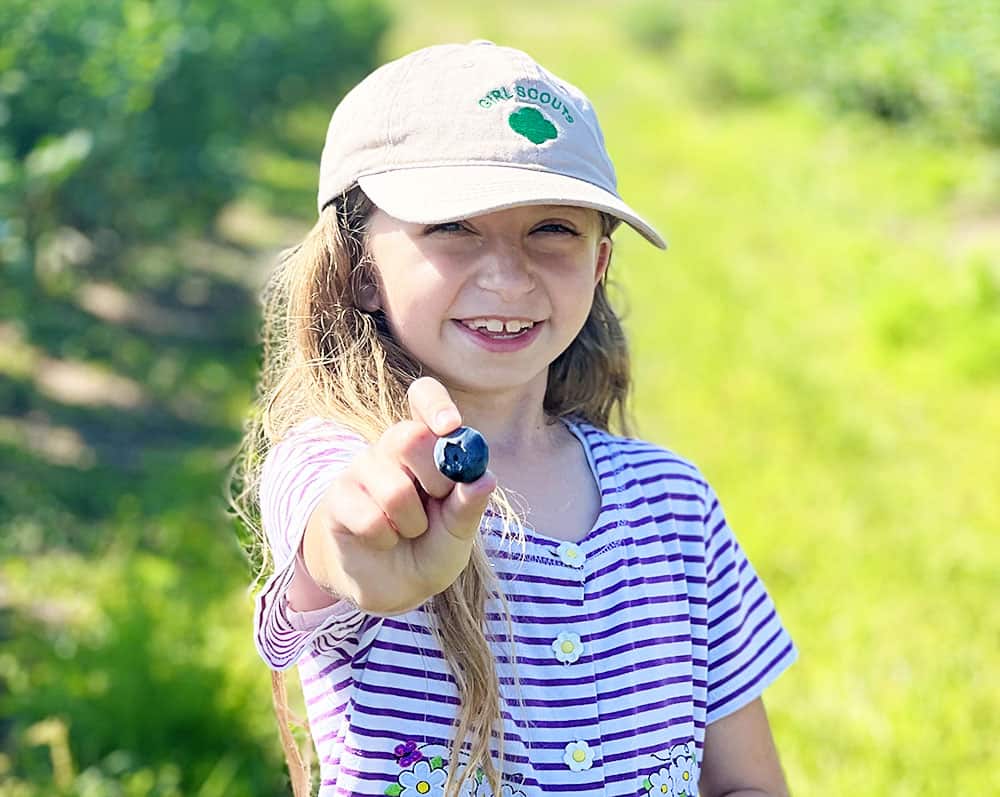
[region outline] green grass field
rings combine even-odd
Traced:
[[[522,48],[589,94],[600,115],[624,197],[665,233],[672,247],[661,254],[628,229],[619,232],[612,271],[633,348],[638,433],[697,462],[711,479],[736,530],[800,648],[800,661],[764,696],[793,794],[897,796],[1000,793],[1000,690],[1000,383],[1000,151],[829,111],[792,95],[758,103],[724,103],[702,88],[695,67],[708,44],[693,35],[664,50],[641,50],[629,36],[629,4],[582,2],[465,4],[395,1],[386,59],[430,43],[485,38]],[[44,527],[32,520],[12,526],[23,554],[0,561],[0,608],[9,610],[17,650],[0,651],[0,692],[19,715],[14,750],[0,751],[1,797],[282,794],[281,752],[271,712],[268,674],[252,648],[248,573],[220,501],[222,475],[251,392],[243,371],[254,355],[247,349],[230,372],[210,360],[177,360],[143,387],[226,432],[207,440],[193,427],[173,448],[137,452],[148,472],[125,496],[101,501],[117,484],[94,485],[93,553],[43,553]],[[190,249],[200,273],[226,274],[245,285],[244,311],[274,251],[293,242],[311,220],[319,149],[330,109],[305,107],[288,118],[284,149],[261,150],[253,160],[255,187],[222,216],[217,234],[237,249]],[[0,327],[0,374],[12,379],[28,375],[40,355],[7,327]],[[30,449],[52,460],[54,443],[0,422],[0,445],[20,458]],[[191,395],[174,396],[170,380],[190,367]],[[51,492],[62,487],[51,467],[38,478]],[[68,522],[53,509],[46,523]]]
[[[793,793],[801,795],[988,794],[1000,789],[1000,694],[991,683],[1000,671],[1000,243],[1000,159],[995,151],[958,148],[859,118],[834,118],[799,100],[722,107],[696,92],[683,49],[668,55],[636,51],[611,3],[548,3],[542,15],[527,3],[504,3],[466,15],[449,3],[398,4],[393,54],[438,41],[485,38],[525,49],[560,76],[582,87],[596,104],[625,198],[663,230],[672,248],[660,254],[629,230],[620,234],[614,262],[635,354],[635,404],[640,434],[694,459],[715,483],[734,527],[774,596],[800,650],[800,660],[765,696]]]

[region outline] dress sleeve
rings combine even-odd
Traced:
[[[363,438],[328,421],[312,419],[296,427],[268,453],[262,470],[260,488],[261,521],[274,562],[274,572],[255,598],[254,635],[257,651],[270,669],[283,670],[295,665],[303,653],[313,644],[329,649],[337,646],[358,632],[367,615],[349,601],[341,600],[323,608],[301,612],[294,611],[288,604],[287,592],[294,575],[297,557],[308,519],[332,480],[367,444]]]
[[[729,527],[718,499],[712,488],[707,487],[705,519],[708,611],[708,673],[706,722],[711,723],[754,701],[797,657],[797,651],[790,636],[781,623],[774,604]]]

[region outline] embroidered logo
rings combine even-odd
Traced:
[[[506,104],[515,105],[514,109],[507,115],[507,123],[513,131],[539,146],[558,138],[561,132],[552,119],[558,120],[564,131],[575,122],[569,101],[560,89],[541,81],[520,81],[512,84],[498,86],[488,91],[476,101],[479,107],[485,109],[498,108]]]
[[[538,110],[532,107],[521,107],[511,113],[508,117],[508,123],[513,130],[526,138],[536,145],[540,145],[549,140],[557,138],[558,132],[555,126]]]
[[[568,100],[554,87],[542,82],[530,81],[532,82],[518,82],[508,86],[500,86],[490,90],[477,100],[477,104],[484,109],[495,107],[507,102],[516,101],[523,105],[533,105],[544,108],[562,118],[565,124],[570,125],[574,124],[575,120]]]

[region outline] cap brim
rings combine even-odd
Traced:
[[[404,168],[362,176],[358,181],[360,187],[374,204],[389,215],[406,222],[427,224],[442,223],[509,208],[541,204],[582,206],[609,213],[627,223],[655,246],[665,250],[668,244],[654,228],[614,194],[588,182],[550,172],[514,166],[466,164]]]

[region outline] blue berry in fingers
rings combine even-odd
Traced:
[[[467,483],[475,481],[485,473],[488,464],[489,454],[487,443],[481,433],[474,429],[462,426],[436,440],[434,451],[435,463],[442,474],[454,481]]]

